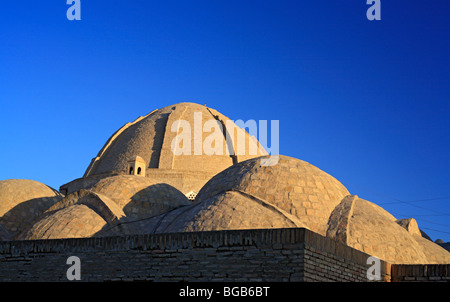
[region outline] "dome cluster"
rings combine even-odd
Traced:
[[[174,187],[163,183],[156,183],[148,178],[129,175],[118,175],[102,179],[92,186],[72,193],[52,205],[33,223],[18,234],[16,239],[24,240],[41,239],[74,238],[141,233],[141,229],[136,229],[136,224],[131,222],[165,213],[179,207],[191,204],[187,197]]]
[[[64,195],[38,182],[27,180],[10,180],[0,181],[0,240],[22,240],[116,236],[135,234],[146,234],[244,229],[283,228],[305,228],[392,263],[418,264],[437,263],[450,263],[450,253],[424,236],[413,218],[398,220],[379,206],[351,194],[337,179],[318,168],[302,160],[280,155],[277,164],[269,166],[261,164],[268,155],[231,157],[227,155],[203,155],[179,158],[168,153],[165,146],[170,135],[166,127],[173,120],[182,118],[190,119],[192,114],[198,110],[215,118],[225,120],[224,116],[211,109],[195,104],[184,103],[166,107],[125,126],[113,135],[94,159],[83,177],[61,187]]]

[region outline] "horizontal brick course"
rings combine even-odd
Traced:
[[[450,282],[450,264],[429,264],[427,265],[392,265],[392,281],[396,282],[409,281],[418,281],[422,282],[429,281],[441,281]]]

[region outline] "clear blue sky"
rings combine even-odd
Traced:
[[[3,1],[0,11],[0,158],[0,179],[21,178],[37,180],[55,188],[83,175],[89,163],[112,133],[126,123],[157,108],[184,101],[206,104],[233,119],[280,120],[280,153],[310,162],[340,180],[352,193],[382,206],[398,218],[414,217],[425,232],[433,238],[450,241],[450,129],[450,2],[446,0],[381,1],[381,21],[367,21],[367,0],[347,1],[324,0],[290,1],[241,0],[237,1],[117,1],[81,1],[81,21],[68,21],[66,17],[68,6],[65,0],[53,1]]]

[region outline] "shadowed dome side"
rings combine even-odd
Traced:
[[[6,230],[12,236],[28,226],[28,224],[36,218],[51,206],[63,198],[63,196],[57,191],[44,184],[36,181],[23,179],[10,179],[6,180],[0,181],[0,226]]]
[[[283,211],[295,217],[309,229],[321,234],[325,234],[329,215],[335,207],[349,192],[342,184],[333,177],[316,167],[301,160],[285,156],[279,156],[278,164],[271,166],[260,166],[261,160],[269,157],[254,158],[235,165],[223,171],[215,176],[201,189],[196,198],[196,203],[200,203],[221,193],[229,191],[236,191],[258,199]]]
[[[187,197],[181,192],[175,188],[167,184],[162,183],[158,183],[149,178],[127,175],[120,175],[102,179],[90,188],[91,191],[97,193],[107,196],[112,200],[123,210],[127,217],[139,219],[146,218],[168,212],[178,207],[191,204]]]
[[[439,263],[450,263],[450,253],[444,253],[444,251],[439,251],[440,247],[421,236],[417,226],[412,223],[399,222],[389,213],[380,207],[368,201],[361,199],[354,195],[349,195],[337,206],[330,216],[328,225],[327,236],[363,252],[377,257],[390,263],[397,264],[416,264]],[[434,258],[430,258],[430,254],[428,248],[432,248],[436,252],[432,252]],[[431,243],[436,246],[431,247]]]
[[[0,241],[3,241],[10,240],[11,236],[7,230],[5,229],[0,225]]]

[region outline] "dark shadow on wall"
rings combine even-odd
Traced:
[[[228,140],[229,139],[226,138],[231,137],[227,130],[225,122],[220,119],[218,115],[214,115],[208,107],[207,109],[209,112],[216,120],[221,125],[223,133],[224,139],[226,143],[228,150],[229,154],[230,152],[230,157],[232,161],[233,165],[238,163],[238,161],[236,153],[234,149],[233,142]]]
[[[165,113],[167,114],[161,114],[161,117],[155,120],[155,135],[153,138],[153,145],[151,149],[152,150],[148,165],[148,168],[159,168],[159,164],[161,152],[162,147],[164,139],[167,123],[169,117],[169,113]]]

